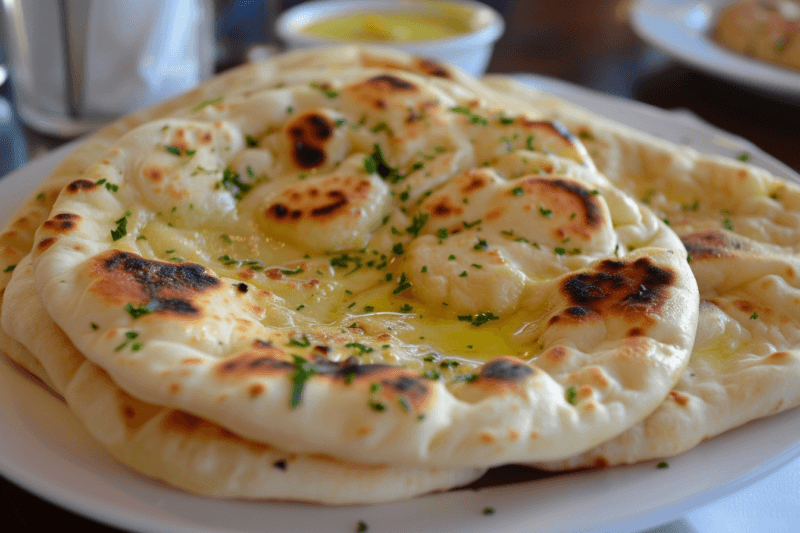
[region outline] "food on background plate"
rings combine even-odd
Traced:
[[[800,2],[796,0],[740,0],[724,8],[718,18],[712,32],[712,36],[725,47],[742,54],[796,70],[800,70]]]
[[[800,405],[800,331],[798,319],[800,315],[800,258],[800,190],[796,184],[776,177],[741,160],[699,154],[695,150],[668,143],[501,76],[489,76],[485,81],[490,87],[534,106],[549,118],[560,121],[581,137],[599,170],[615,184],[665,219],[686,245],[689,263],[697,280],[701,298],[698,332],[690,362],[676,386],[653,414],[618,437],[576,457],[537,466],[557,470],[598,465],[612,465],[672,456],[687,450],[706,439],[751,421]]]
[[[31,233],[55,198],[37,193],[29,200],[35,216],[17,217],[2,238],[8,242],[3,313],[4,351],[50,382],[103,445],[133,468],[187,489],[212,495],[330,502],[384,501],[463,484],[478,476],[482,467],[512,462],[564,463],[632,427],[675,397],[703,310],[683,242],[651,209],[616,189],[626,187],[602,150],[563,113],[572,134],[547,119],[554,109],[539,93],[514,99],[448,68],[399,54],[350,47],[290,54],[226,74],[161,109],[128,119],[128,126],[101,132],[96,152],[76,156],[72,175],[49,178],[53,188],[69,183],[34,239]],[[312,484],[322,462],[322,476],[349,480],[340,497]],[[615,186],[599,172],[576,135],[581,135]],[[284,487],[274,485],[284,466],[296,476]],[[626,130],[623,137],[636,146],[638,135]],[[404,481],[373,490],[399,475]]]

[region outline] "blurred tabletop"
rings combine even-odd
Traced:
[[[631,99],[666,109],[685,109],[717,127],[746,139],[800,173],[800,97],[792,100],[754,91],[713,77],[676,62],[635,35],[628,23],[629,1],[587,0],[572,3],[550,0],[501,2],[507,26],[505,35],[498,41],[489,69],[491,73],[532,73],[549,76],[620,97]],[[119,531],[60,509],[0,478],[0,500],[4,509],[4,531],[36,530],[46,523],[57,523],[60,528],[80,527],[83,532]],[[14,110],[11,84],[7,82],[0,88],[0,176],[53,149],[66,141],[36,133],[21,124]],[[702,514],[687,521],[683,519],[653,530],[667,532],[690,532],[712,518]],[[702,531],[714,531],[712,522],[708,528],[702,527]],[[746,531],[726,527],[726,531]],[[776,483],[769,478],[761,483]],[[800,492],[796,485],[793,492]]]

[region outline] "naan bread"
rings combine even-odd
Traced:
[[[122,391],[103,370],[85,359],[45,312],[34,286],[30,256],[26,256],[15,269],[18,281],[9,285],[5,295],[11,301],[27,301],[30,311],[23,316],[4,314],[4,327],[14,336],[23,340],[27,349],[38,357],[37,363],[47,374],[35,373],[49,382],[96,440],[117,459],[143,474],[199,494],[228,498],[292,500],[331,504],[355,504],[388,502],[464,485],[478,478],[484,471],[479,468],[445,469],[383,465],[367,465],[339,460],[329,456],[289,453],[265,444],[248,441],[221,427],[184,412],[142,402]]]
[[[796,0],[739,0],[723,8],[714,24],[711,36],[723,46],[739,53],[772,63],[800,71],[800,2]]]
[[[293,452],[324,453],[347,460],[422,465],[476,466],[561,458],[584,450],[625,430],[655,409],[681,374],[694,339],[698,304],[683,245],[647,208],[637,205],[597,174],[581,143],[554,124],[500,108],[491,93],[450,79],[379,68],[277,72],[272,64],[228,76],[241,82],[211,101],[189,102],[170,119],[148,123],[124,135],[82,177],[67,186],[37,234],[34,249],[35,285],[48,313],[81,351],[129,395],[214,422],[254,442],[267,442]],[[25,315],[24,303],[6,299],[2,316]]]
[[[603,118],[588,111],[527,88],[500,76],[485,80],[493,88],[526,101],[567,125],[576,135],[580,135],[601,171],[614,183],[649,206],[683,238],[701,294],[698,333],[689,365],[663,404],[652,415],[623,434],[579,456],[536,466],[557,469],[626,463],[676,455],[713,436],[753,420],[800,405],[800,326],[798,310],[800,302],[800,256],[800,186],[740,161],[700,154],[690,148],[677,146]]]
[[[29,304],[25,316],[5,314],[5,319],[19,343],[0,328],[0,349],[47,384],[66,401],[100,443],[123,462],[143,473],[195,492],[227,497],[286,499],[338,503],[362,503],[394,500],[465,484],[481,474],[482,469],[470,468],[455,470],[408,468],[348,463],[329,457],[286,453],[269,446],[246,441],[219,427],[187,414],[138,401],[121,391],[99,368],[85,360],[47,315],[32,285],[18,282],[11,298]],[[85,141],[60,165],[11,218],[0,238],[0,303],[6,296],[6,288],[15,270],[18,276],[23,268],[22,257],[32,249],[34,231],[47,216],[58,194],[64,186],[80,178],[86,170],[112,143],[129,130],[151,120],[176,113],[176,109],[215,99],[223,89],[240,77],[251,77],[250,69],[243,69],[215,79],[179,98],[129,116],[105,128]],[[448,77],[460,77],[459,73],[442,66],[390,52],[349,48],[340,50],[335,59],[322,54],[305,57],[295,56],[305,67],[341,64],[378,66],[387,63],[402,70],[429,72]],[[261,75],[268,76],[272,69],[290,67],[274,62],[259,69]]]

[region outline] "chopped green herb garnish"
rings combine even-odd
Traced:
[[[565,393],[565,397],[566,401],[572,405],[576,405],[577,401],[577,390],[575,386],[573,386],[568,389],[567,389]]]
[[[540,206],[539,209],[540,214],[545,217],[550,217],[553,215],[553,211],[550,209],[545,208],[544,206]]]
[[[10,265],[5,268],[3,272],[8,273],[13,272],[16,266],[17,266],[15,263],[14,265]]]
[[[425,371],[422,375],[424,377],[428,379],[435,380],[441,379],[440,378],[440,373],[435,370],[430,369]]]
[[[657,463],[657,467],[661,469],[666,468],[670,467],[669,466],[668,462],[664,461]]]
[[[364,159],[364,165],[367,172],[371,174],[376,173],[387,182],[394,184],[398,183],[404,179],[405,177],[399,174],[399,172],[397,168],[389,166],[384,157],[383,153],[379,144],[375,143],[373,146],[373,153]]]
[[[111,231],[112,240],[116,241],[127,235],[127,217],[132,215],[130,211],[126,211],[123,216],[119,219],[114,222],[118,225],[116,229]]]
[[[146,304],[138,306],[134,306],[133,304],[129,303],[126,304],[125,309],[132,318],[137,319],[141,317],[154,311],[154,306],[151,301]]]
[[[383,122],[379,122],[369,130],[373,133],[378,133],[381,131],[386,131],[386,133],[390,136],[394,135],[392,131],[389,127],[387,123]]]
[[[234,198],[237,200],[243,199],[246,194],[252,190],[253,184],[242,181],[238,173],[228,168],[225,168],[222,179],[216,184],[216,189],[221,187],[228,191],[233,193]]]
[[[692,203],[693,204],[686,204],[682,205],[682,210],[685,211],[697,211],[699,208],[699,203],[700,203],[699,199],[695,199]]]
[[[248,134],[245,137],[246,142],[246,146],[250,148],[258,147],[259,143],[258,139]]]
[[[531,151],[535,151],[535,148],[533,144],[534,140],[534,136],[533,135],[529,135],[526,140],[526,148]]]
[[[358,353],[358,355],[362,355],[374,351],[373,347],[369,347],[357,342],[346,343],[345,346],[346,347],[355,349]]]
[[[755,310],[750,317],[751,320],[755,320],[758,319],[759,316]]]
[[[310,346],[310,342],[305,333],[299,340],[295,338],[290,338],[288,345],[291,346],[303,347],[304,348]]]
[[[296,408],[302,403],[302,394],[305,383],[308,379],[316,373],[315,367],[311,365],[303,358],[295,354],[291,354],[294,364],[294,370],[291,376],[292,386],[290,401],[290,408]]]
[[[462,114],[466,116],[470,122],[474,124],[487,125],[489,120],[479,115],[473,113],[470,109],[463,107],[454,107],[449,109],[452,112]]]
[[[470,229],[475,226],[480,224],[483,222],[481,218],[471,222],[462,221],[462,223],[465,228],[466,229]]]
[[[211,99],[204,100],[192,109],[192,112],[195,112],[207,106],[222,102],[223,100],[223,95],[215,98]]]
[[[743,162],[748,162],[750,159],[750,154],[746,152],[741,152],[737,157],[737,159]]]
[[[412,284],[408,281],[407,281],[405,273],[403,272],[398,279],[398,286],[393,290],[392,294],[399,294],[412,287]]]
[[[521,187],[515,187],[511,192],[513,196],[519,196],[523,194],[524,194],[524,189]]]
[[[480,313],[475,316],[471,323],[471,325],[475,327],[479,327],[489,322],[490,321],[497,320],[501,317],[495,315],[491,312],[483,312],[485,313]],[[459,316],[459,320],[461,319]]]
[[[733,226],[731,222],[728,218],[727,218],[723,220],[722,225],[725,229],[733,231]]]
[[[164,147],[167,152],[173,155],[180,156],[181,154],[181,150],[179,147],[170,145],[165,145]]]
[[[313,82],[309,85],[314,89],[318,90],[328,98],[333,99],[339,96],[339,92],[329,89],[325,84],[321,85]]]

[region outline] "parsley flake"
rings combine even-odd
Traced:
[[[566,401],[572,405],[576,405],[577,403],[577,390],[575,386],[573,386],[568,389],[567,389],[565,393],[565,397]]]
[[[127,235],[127,217],[132,215],[130,211],[126,211],[123,216],[119,219],[115,221],[117,227],[115,230],[111,230],[111,236],[113,241],[116,241]]]
[[[346,343],[344,347],[355,349],[358,353],[358,355],[362,355],[374,351],[374,348],[366,346],[360,343],[356,342]]]
[[[201,101],[199,104],[192,109],[192,112],[196,112],[209,105],[212,105],[217,103],[221,103],[223,100],[223,96],[218,96],[218,97]]]
[[[302,394],[305,383],[308,379],[316,373],[315,367],[311,365],[303,358],[295,354],[291,354],[294,364],[294,370],[291,375],[292,387],[290,398],[290,407],[294,409],[300,405],[302,401]]]
[[[137,319],[141,317],[154,311],[154,307],[153,302],[148,302],[147,304],[136,306],[128,302],[125,307],[126,312],[134,319]]]

